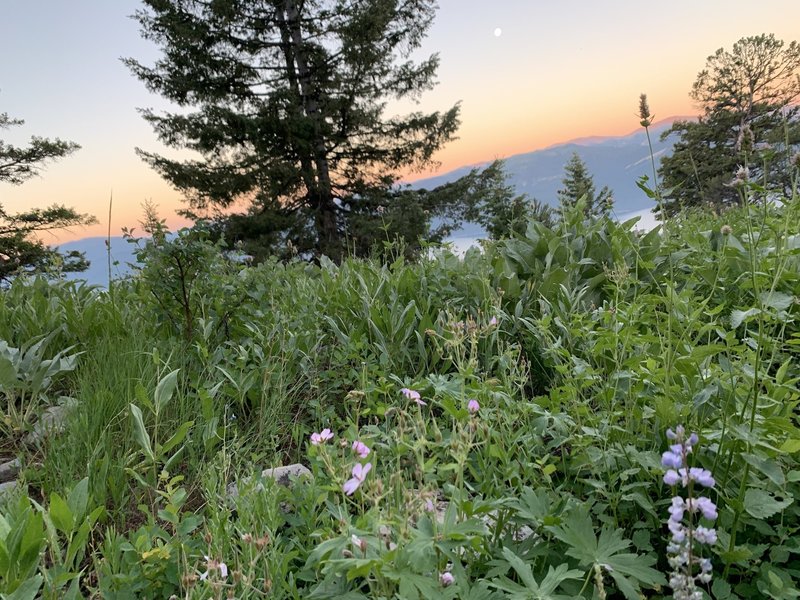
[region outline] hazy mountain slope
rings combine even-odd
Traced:
[[[602,138],[592,137],[557,145],[527,153],[514,155],[506,159],[506,169],[510,184],[514,185],[517,191],[552,205],[557,205],[557,192],[562,186],[564,167],[574,152],[578,153],[592,174],[598,190],[607,184],[615,193],[615,213],[620,214],[652,207],[652,201],[637,187],[636,182],[643,174],[653,178],[649,149],[645,132],[641,130],[625,136]],[[673,141],[660,142],[660,134],[670,126],[674,119],[669,119],[656,124],[650,132],[657,165],[661,155],[671,150]],[[472,167],[463,167],[445,174],[411,183],[412,188],[431,188],[452,181],[469,172]]]

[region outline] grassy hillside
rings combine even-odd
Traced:
[[[0,592],[10,598],[389,598],[666,598],[688,563],[699,587],[714,598],[797,598],[800,575],[800,426],[798,422],[800,329],[800,202],[796,196],[781,206],[752,205],[723,214],[688,213],[645,235],[611,220],[585,221],[574,212],[552,230],[531,222],[526,235],[458,257],[444,250],[411,265],[389,251],[383,260],[246,265],[228,263],[217,250],[187,232],[151,249],[137,278],[105,291],[79,284],[20,279],[0,293],[0,396],[3,413],[0,456],[22,459],[19,487],[0,499]],[[44,407],[73,404],[63,430],[31,445],[24,440]],[[286,487],[256,476],[263,468],[300,462],[313,474]]]

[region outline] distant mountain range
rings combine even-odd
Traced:
[[[618,215],[652,207],[652,203],[638,187],[635,182],[643,175],[647,175],[652,179],[650,152],[645,131],[641,129],[624,136],[608,137],[597,136],[580,138],[531,152],[514,155],[505,159],[508,181],[516,190],[540,201],[554,206],[558,204],[557,193],[563,186],[564,168],[574,152],[578,154],[593,176],[597,191],[607,185],[614,193],[615,211]],[[650,134],[656,166],[661,156],[671,151],[674,140],[660,141],[661,133],[669,128],[675,120],[692,117],[672,117],[651,125]],[[445,174],[413,182],[412,189],[431,188],[453,181],[466,174],[472,169],[487,166],[489,162],[459,168]]]
[[[554,206],[558,204],[557,191],[561,189],[565,166],[574,152],[579,155],[592,175],[597,189],[607,186],[614,192],[615,214],[621,221],[636,215],[642,217],[641,226],[648,228],[655,224],[649,212],[655,204],[635,184],[642,175],[652,176],[649,147],[644,129],[640,129],[628,135],[612,137],[593,136],[580,138],[531,152],[514,155],[505,159],[508,181],[517,191]],[[106,285],[108,280],[108,259],[105,237],[93,237],[62,244],[59,248],[63,251],[77,250],[84,253],[92,265],[86,272],[70,275],[70,279],[83,279],[92,284]],[[112,276],[116,278],[130,274],[130,264],[135,262],[132,246],[121,237],[112,237],[111,242]],[[693,117],[672,117],[651,125],[650,135],[657,166],[660,157],[671,152],[673,140],[661,141],[660,136],[675,120]],[[473,169],[488,166],[488,162],[459,168],[444,174],[411,183],[412,189],[431,188],[456,180]],[[466,248],[486,233],[477,225],[466,222],[461,229],[453,233],[450,240],[459,248]]]

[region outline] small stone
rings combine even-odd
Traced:
[[[41,416],[34,426],[30,434],[27,435],[24,440],[26,444],[34,446],[42,442],[49,434],[61,432],[64,429],[66,420],[70,411],[74,408],[77,403],[74,398],[61,397],[62,404],[50,407],[44,410]]]
[[[15,480],[5,482],[0,484],[0,501],[8,499],[18,490],[19,486],[19,482]]]
[[[5,483],[11,481],[21,469],[21,462],[18,458],[13,460],[0,464],[0,483]]]
[[[277,484],[285,486],[291,486],[294,480],[305,477],[313,477],[311,471],[303,465],[298,463],[290,465],[262,470],[261,477],[265,479],[270,478],[275,480]],[[234,498],[238,496],[238,487],[236,482],[228,484],[227,491],[229,496]],[[254,491],[259,491],[263,490],[263,484],[260,482],[255,486]],[[245,481],[249,481],[248,477]]]

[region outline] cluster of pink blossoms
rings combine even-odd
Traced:
[[[346,495],[351,496],[360,486],[365,480],[372,467],[371,463],[362,464],[357,462],[352,468],[351,473],[351,478],[346,481],[343,485],[343,490]],[[310,443],[313,445],[319,445],[323,444],[334,437],[333,433],[328,427],[321,431],[312,433],[310,437]],[[362,460],[367,458],[371,452],[370,448],[360,440],[355,440],[352,444],[352,451]]]

